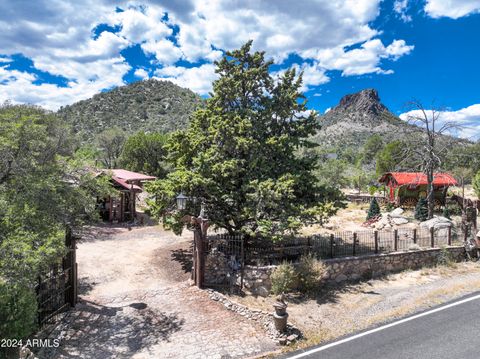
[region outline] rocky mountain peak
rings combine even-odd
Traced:
[[[380,101],[378,93],[375,89],[365,89],[361,91],[353,94],[349,94],[343,97],[335,109],[336,110],[351,112],[363,113],[371,115],[377,115],[383,112],[388,110]]]

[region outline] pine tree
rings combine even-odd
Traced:
[[[174,170],[165,178],[148,184],[146,189],[156,199],[149,202],[152,213],[161,217],[165,226],[180,232],[185,224],[182,219],[185,215],[198,216],[200,202],[198,201],[177,212],[173,206],[177,194],[181,192],[191,198],[200,198],[211,224],[227,230],[230,234],[239,233],[270,235],[274,236],[297,231],[304,225],[322,223],[344,205],[340,200],[342,195],[337,189],[318,184],[315,175],[318,157],[312,149],[316,146],[310,139],[318,131],[320,124],[314,112],[308,112],[304,95],[300,92],[302,84],[302,74],[297,75],[295,69],[287,70],[278,79],[268,71],[273,62],[265,59],[264,53],[251,51],[252,42],[248,42],[239,50],[227,52],[225,57],[215,63],[218,79],[214,81],[211,97],[193,114],[188,128],[171,135],[165,147],[168,152],[168,159]]]
[[[425,221],[428,217],[428,209],[427,202],[425,198],[421,198],[417,203],[416,207],[415,208],[415,219],[419,220],[420,221]]]
[[[445,205],[443,211],[443,216],[446,218],[451,219],[450,215],[450,211],[448,207],[448,206]]]
[[[372,198],[366,219],[368,220],[380,214],[380,208],[376,198]]]

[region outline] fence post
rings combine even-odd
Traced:
[[[331,234],[330,237],[330,257],[333,258],[334,258],[334,234]]]
[[[374,232],[374,236],[375,250],[375,254],[378,254],[378,232],[376,229]]]
[[[70,229],[69,225],[66,229],[65,240],[65,244],[68,249],[64,264],[68,269],[68,279],[66,285],[69,287],[67,292],[65,294],[66,300],[73,308],[76,304],[77,300],[77,284],[78,279],[77,276],[76,253],[76,240],[72,233],[71,227]]]
[[[353,247],[352,252],[353,256],[356,256],[356,246],[357,238],[357,234],[355,231],[353,234]]]
[[[245,260],[244,240],[243,236],[240,236],[241,250],[241,273],[240,284],[240,288],[243,289],[244,274]]]
[[[398,231],[396,228],[394,231],[394,250],[395,252],[398,251]]]
[[[417,230],[415,227],[413,230],[413,243],[416,244],[417,244]]]
[[[447,240],[448,246],[451,246],[452,244],[452,230],[450,225],[448,228],[447,236]]]
[[[435,246],[435,238],[434,233],[434,229],[433,225],[430,229],[431,246],[433,249]]]

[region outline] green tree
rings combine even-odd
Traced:
[[[414,218],[420,221],[424,221],[428,219],[428,207],[427,200],[424,198],[420,198],[416,205],[415,209]]]
[[[379,215],[381,213],[379,204],[378,203],[376,199],[377,198],[372,198],[366,219],[368,220]]]
[[[366,142],[363,148],[363,156],[362,161],[364,164],[368,164],[375,160],[378,153],[383,149],[384,145],[382,137],[378,134],[373,134],[375,135],[370,136]]]
[[[95,216],[94,199],[100,181],[82,166],[80,161],[72,156],[74,149],[71,131],[52,114],[36,107],[4,105],[0,107],[0,337],[7,338],[27,336],[35,326],[36,309],[34,286],[38,275],[50,265],[58,260],[64,253],[65,226],[76,226]]]
[[[128,138],[123,147],[119,162],[126,169],[134,171],[141,172],[161,178],[165,177],[167,170],[167,166],[165,162],[166,158],[166,151],[164,147],[167,141],[168,136],[164,134],[156,132],[151,133],[139,132]]]
[[[379,176],[386,172],[390,172],[400,168],[403,161],[405,157],[405,143],[399,140],[397,140],[389,143],[377,154],[376,159],[376,170],[377,176]]]
[[[112,127],[98,134],[96,138],[97,145],[101,152],[100,160],[103,166],[108,169],[113,169],[118,167],[119,162],[119,158],[122,152],[124,144],[126,139],[126,135],[124,131],[117,127]]]
[[[477,172],[473,179],[472,183],[473,187],[474,190],[477,197],[480,198],[480,171],[478,172]]]
[[[347,164],[345,161],[336,159],[327,159],[320,160],[318,166],[317,170],[315,172],[318,179],[320,185],[329,186],[333,186],[337,188],[342,188],[348,185],[348,179],[346,173],[347,168]]]
[[[297,76],[294,69],[287,71],[275,78],[268,72],[272,61],[266,61],[263,52],[251,52],[251,42],[247,42],[241,49],[226,53],[225,57],[216,63],[216,73],[220,76],[213,84],[213,92],[205,107],[197,110],[192,117],[188,129],[174,133],[168,142],[169,158],[175,169],[164,179],[148,184],[148,191],[154,194],[154,200],[150,201],[152,212],[163,217],[164,225],[179,232],[184,227],[180,219],[185,215],[198,215],[201,201],[211,223],[232,233],[244,232],[250,235],[259,234],[274,236],[287,232],[294,232],[305,224],[322,222],[342,205],[338,200],[339,191],[318,185],[314,173],[317,157],[310,151],[308,155],[302,155],[302,147],[313,148],[314,144],[308,139],[319,127],[315,112],[307,112],[305,97],[299,92],[303,76]],[[180,192],[197,200],[190,203],[186,210],[174,211],[175,196]]]

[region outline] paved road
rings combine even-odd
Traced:
[[[288,358],[349,359],[398,359],[480,359],[480,297],[479,292],[463,299],[463,303],[456,305],[451,304],[445,309],[436,308],[436,312],[412,319],[363,336],[354,335],[338,345],[328,345],[307,349],[303,352],[292,353]],[[318,352],[307,354],[311,350]]]

